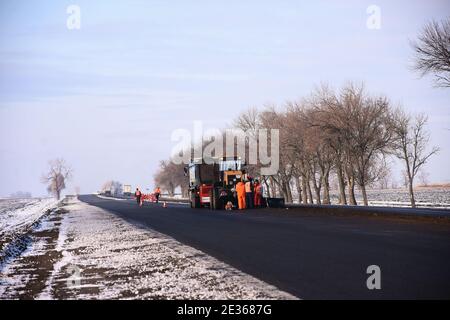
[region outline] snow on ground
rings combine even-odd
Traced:
[[[368,189],[367,194],[369,202],[369,205],[378,206],[407,207],[410,207],[409,192],[405,189]],[[417,188],[414,192],[417,207],[439,208],[446,209],[450,209],[450,188],[446,187],[441,188]],[[330,196],[332,204],[339,204],[339,194],[337,190],[330,190]],[[358,204],[362,204],[363,200],[362,193],[356,188],[355,193],[356,200]]]
[[[432,206],[438,207],[443,206],[449,206],[450,202],[450,188],[417,188],[414,192],[414,194],[416,201],[419,206],[422,205],[427,207]],[[375,203],[379,202],[393,203],[398,202],[400,206],[402,203],[406,203],[410,202],[408,190],[404,189],[388,189],[378,190],[374,190],[368,190],[368,196],[369,200]],[[362,196],[359,191],[356,194],[358,200],[362,203]]]
[[[295,297],[238,270],[191,247],[182,244],[169,237],[152,230],[131,224],[104,210],[75,200],[46,217],[32,236],[34,242],[25,253],[10,263],[2,271],[0,281],[0,298],[69,299],[259,299],[295,299]]]
[[[57,202],[54,198],[37,198],[33,199],[0,199],[0,236],[16,233],[20,230],[30,226],[40,218],[49,209],[54,207]]]
[[[42,218],[57,206],[58,201],[51,198],[37,199],[4,199],[0,200],[0,270],[7,261],[7,260],[19,254],[26,249],[30,240],[29,234],[33,228],[37,226]]]

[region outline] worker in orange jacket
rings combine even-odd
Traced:
[[[157,186],[154,192],[155,197],[156,201],[156,203],[159,203],[159,199],[161,192],[161,190],[159,186]]]
[[[236,189],[238,201],[238,208],[241,210],[246,208],[245,195],[246,197],[245,188],[245,184],[241,181],[239,181],[236,185]]]
[[[251,209],[253,208],[254,195],[253,194],[253,186],[251,178],[250,178],[245,182],[246,204],[246,208]]]
[[[255,180],[254,189],[254,203],[255,207],[259,207],[261,206],[262,190],[261,185],[258,180]]]
[[[138,189],[140,188],[136,188],[135,195],[136,201],[137,199],[137,204],[140,206],[142,206],[142,192]]]

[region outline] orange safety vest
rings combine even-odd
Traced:
[[[249,181],[245,183],[245,192],[248,193],[252,192],[251,187],[251,181],[250,183]]]
[[[237,183],[236,187],[236,191],[238,194],[238,196],[244,196],[245,192],[245,186],[243,182],[238,182],[240,183]]]

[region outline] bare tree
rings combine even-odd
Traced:
[[[326,144],[333,154],[333,166],[338,180],[339,196],[339,204],[347,204],[347,198],[344,187],[348,187],[348,196],[350,204],[356,205],[356,199],[354,195],[354,190],[355,184],[353,163],[348,125],[349,123],[348,114],[345,109],[345,104],[346,100],[342,97],[338,97],[332,89],[326,85],[322,85],[316,88],[312,95],[311,102],[314,116],[309,118],[310,126],[319,127],[323,139],[322,143]]]
[[[430,157],[438,152],[440,148],[434,147],[428,149],[430,137],[425,128],[427,123],[427,117],[422,114],[417,115],[414,119],[408,114],[406,114],[402,109],[397,109],[395,115],[395,138],[394,151],[396,156],[404,162],[405,168],[404,172],[407,179],[408,187],[410,198],[411,206],[415,208],[414,187],[414,180],[420,169],[426,164]]]
[[[450,17],[440,23],[435,21],[432,21],[426,24],[418,38],[418,40],[411,43],[415,54],[415,62],[414,69],[420,72],[422,77],[426,74],[434,74],[435,80],[435,85],[438,87],[450,87]]]
[[[390,168],[385,159],[382,159],[382,161],[380,164],[377,176],[378,187],[381,189],[388,189],[390,184],[391,180],[392,173]]]
[[[259,114],[259,120],[262,127],[269,129],[275,128],[280,130],[280,139],[279,144],[280,148],[279,169],[277,174],[269,177],[270,180],[273,181],[277,188],[282,194],[286,201],[286,202],[291,203],[293,199],[291,187],[291,181],[293,177],[294,169],[294,156],[288,143],[289,135],[287,123],[287,114],[282,112],[277,112],[273,106],[269,106]]]
[[[346,204],[345,185],[342,167],[342,156],[344,148],[340,134],[342,131],[336,129],[333,118],[328,111],[336,108],[340,109],[339,102],[334,92],[327,85],[322,85],[313,92],[309,102],[310,108],[309,112],[306,112],[309,130],[308,135],[310,140],[314,141],[315,148],[314,156],[320,170],[320,174],[323,188],[323,204],[330,204],[330,192],[329,179],[331,170],[334,169],[338,178],[339,188],[339,204]]]
[[[310,187],[309,183],[310,179],[310,173],[309,150],[306,146],[307,146],[308,127],[306,122],[305,107],[303,102],[289,102],[287,106],[285,122],[286,128],[286,133],[283,142],[285,152],[289,152],[291,160],[292,174],[298,185],[297,189],[298,193],[298,198],[302,200],[302,203],[306,204],[313,201],[311,192],[309,194]]]
[[[333,162],[333,158],[334,154],[332,150],[325,141],[325,137],[322,132],[316,127],[310,128],[312,132],[309,133],[309,141],[308,145],[311,158],[310,165],[311,175],[312,179],[311,179],[316,195],[316,202],[319,204],[330,204],[330,196],[329,177]],[[323,190],[323,199],[320,195],[321,190]]]
[[[429,184],[429,173],[423,169],[419,171],[419,173],[418,178],[421,184],[421,186],[427,187]]]
[[[326,141],[334,152],[335,162],[340,183],[340,193],[341,203],[345,203],[343,176],[344,171],[346,176],[350,204],[356,205],[354,190],[357,182],[363,195],[364,204],[368,205],[366,187],[378,178],[375,172],[378,157],[387,151],[392,134],[389,125],[390,112],[388,100],[383,97],[372,97],[367,95],[363,85],[357,85],[350,83],[342,89],[339,98],[322,90],[319,107],[316,106],[316,112],[321,113],[321,117],[317,117],[319,125],[328,137]]]
[[[187,196],[188,189],[188,183],[187,178],[184,174],[184,164],[175,164],[170,160],[165,160],[160,162],[160,166],[158,172],[154,176],[154,183],[161,188],[169,193],[170,196],[174,196],[176,187],[180,187],[183,196]]]
[[[66,181],[71,178],[72,174],[72,169],[66,164],[65,160],[61,158],[57,158],[57,159],[49,161],[49,171],[43,175],[41,179],[42,183],[47,184],[47,191],[51,194],[55,196],[58,200],[60,199],[62,190],[66,188]]]
[[[259,126],[259,120],[260,114],[257,108],[255,107],[251,107],[245,111],[240,114],[233,122],[233,126],[237,128],[239,128],[245,131],[250,130],[257,130]]]
[[[354,158],[355,172],[356,173],[354,177],[362,192],[364,205],[368,206],[368,200],[366,190],[367,186],[378,178],[374,171],[378,156],[386,153],[392,138],[392,131],[390,127],[390,113],[389,104],[386,98],[382,97],[365,97],[361,87],[358,88],[350,86],[345,89],[350,97],[350,105],[348,109],[350,120],[348,124],[350,141],[351,152]]]

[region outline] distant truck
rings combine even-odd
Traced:
[[[132,194],[132,192],[131,185],[123,185],[123,195],[126,196],[131,196]]]

